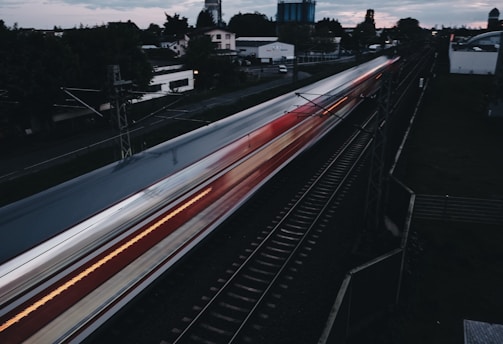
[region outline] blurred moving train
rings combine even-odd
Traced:
[[[154,147],[125,161],[115,163],[16,203],[0,208],[0,225],[2,238],[0,250],[5,255],[0,257],[0,339],[12,321],[7,318],[21,305],[50,284],[89,261],[93,255],[125,237],[145,224],[153,215],[173,208],[185,200],[218,187],[217,199],[228,197],[227,190],[246,183],[253,175],[256,180],[233,201],[233,206],[221,211],[218,219],[212,218],[202,211],[184,220],[191,226],[182,224],[166,234],[166,241],[175,232],[178,239],[174,240],[169,252],[177,252],[160,272],[164,271],[194,246],[252,195],[264,183],[286,164],[336,126],[366,97],[373,95],[380,89],[382,74],[396,67],[399,58],[380,57],[293,92],[284,95]]]

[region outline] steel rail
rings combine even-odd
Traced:
[[[247,314],[237,320],[231,315],[222,314],[221,318],[226,318],[233,322],[239,322],[239,326],[235,327],[232,334],[228,334],[226,329],[212,328],[213,334],[217,333],[221,336],[226,336],[226,342],[231,343],[235,342],[271,291],[290,264],[292,260],[302,248],[306,239],[312,232],[335,198],[340,195],[341,190],[356,168],[370,146],[372,138],[368,131],[358,130],[354,131],[352,135],[323,168],[304,190],[292,202],[290,208],[285,211],[282,217],[270,231],[241,264],[228,278],[221,286],[219,290],[208,300],[206,304],[179,334],[173,343],[197,340],[196,332],[201,331],[201,325],[214,310],[224,300],[226,294],[233,293],[232,289],[237,280],[243,278],[244,271],[257,262],[257,258],[264,254],[271,242],[284,228],[292,224],[292,218],[305,203],[308,198],[321,187],[328,196],[322,200],[322,205],[311,216],[310,224],[306,224],[305,232],[301,234],[287,254],[273,273],[268,271],[271,276],[251,307],[247,309]],[[377,113],[373,113],[365,126],[371,125]],[[339,179],[333,177],[333,173],[339,173]],[[330,184],[331,190],[327,193],[328,186],[321,184]],[[253,289],[253,286],[241,286],[245,288]],[[345,166],[341,172],[341,165]],[[225,339],[219,338],[219,342]]]

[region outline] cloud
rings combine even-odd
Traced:
[[[204,5],[204,0],[103,0],[0,0],[0,17],[9,27],[17,22],[20,27],[33,27],[47,29],[54,26],[73,27],[82,24],[86,26],[100,25],[112,21],[132,21],[142,28],[146,28],[151,23],[162,25],[165,21],[164,12],[172,15],[176,13],[188,19],[189,23],[194,26],[198,15]],[[325,18],[337,19],[344,26],[354,26],[364,20],[366,9],[374,9],[376,27],[393,27],[399,19],[410,17],[417,19],[422,27],[430,28],[435,25],[454,26],[485,27],[489,11],[494,7],[503,6],[500,0],[443,0],[435,1],[413,0],[357,0],[353,1],[331,0],[316,0],[316,21]],[[223,19],[228,22],[232,16],[239,13],[248,13],[259,12],[275,20],[277,8],[277,0],[222,0]]]
[[[161,8],[166,5],[167,1],[157,0],[142,0],[141,2],[132,0],[109,0],[105,1],[93,0],[89,1],[75,0],[55,0],[46,2],[51,3],[64,3],[64,4],[80,6],[92,9],[102,9],[125,10],[137,8]]]

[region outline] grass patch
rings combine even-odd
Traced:
[[[405,276],[401,303],[391,317],[382,321],[375,328],[375,343],[431,343],[453,344],[463,342],[463,319],[483,321],[503,324],[501,291],[503,287],[503,280],[499,277],[503,268],[503,232],[499,226],[444,222],[413,221],[411,240],[409,244],[410,272]],[[433,79],[414,127],[407,149],[405,184],[417,193],[486,198],[503,198],[503,162],[501,155],[503,122],[486,117],[484,101],[492,86],[493,79],[488,76],[443,74]]]
[[[503,305],[502,293],[503,281],[499,276],[503,268],[503,252],[500,247],[503,240],[503,232],[499,226],[477,225],[462,223],[432,222],[422,221],[415,224],[412,239],[414,249],[409,249],[408,258],[408,269],[405,274],[401,292],[401,302],[388,317],[381,318],[348,340],[349,344],[425,344],[456,344],[463,343],[463,319],[503,324],[503,316],[501,312]]]
[[[441,75],[434,80],[428,92],[414,128],[408,148],[407,175],[406,183],[417,193],[489,198],[503,197],[501,178],[503,174],[503,160],[499,158],[503,144],[503,123],[486,118],[484,100],[492,85],[492,78],[488,76],[466,75],[453,75]]]
[[[499,278],[503,267],[503,252],[500,247],[503,240],[503,231],[497,226],[450,223],[434,223],[422,222],[415,225],[415,230],[421,252],[413,256],[412,266],[413,272],[406,280],[404,292],[406,302],[401,311],[401,316],[394,318],[389,324],[395,337],[392,343],[439,343],[445,344],[463,343],[463,319],[468,319],[503,324],[503,316],[501,312],[503,305],[501,293],[503,289],[503,279]]]

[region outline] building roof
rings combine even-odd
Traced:
[[[236,41],[236,46],[239,47],[258,47],[274,43],[279,43],[281,42],[271,41],[248,41]]]
[[[272,46],[285,48],[288,47],[294,47],[294,45],[288,43],[280,42],[275,42],[236,42],[236,47],[262,47],[270,45]]]
[[[499,38],[503,31],[490,31],[492,32],[488,32],[480,34],[470,38],[466,43],[466,45],[471,45],[479,41],[487,39],[492,37],[497,38]]]
[[[244,36],[236,38],[236,42],[241,41],[257,41],[270,42],[274,42],[278,40],[278,37],[249,37]]]
[[[489,13],[489,17],[492,17],[499,18],[500,13],[498,9],[497,8],[493,8]]]

